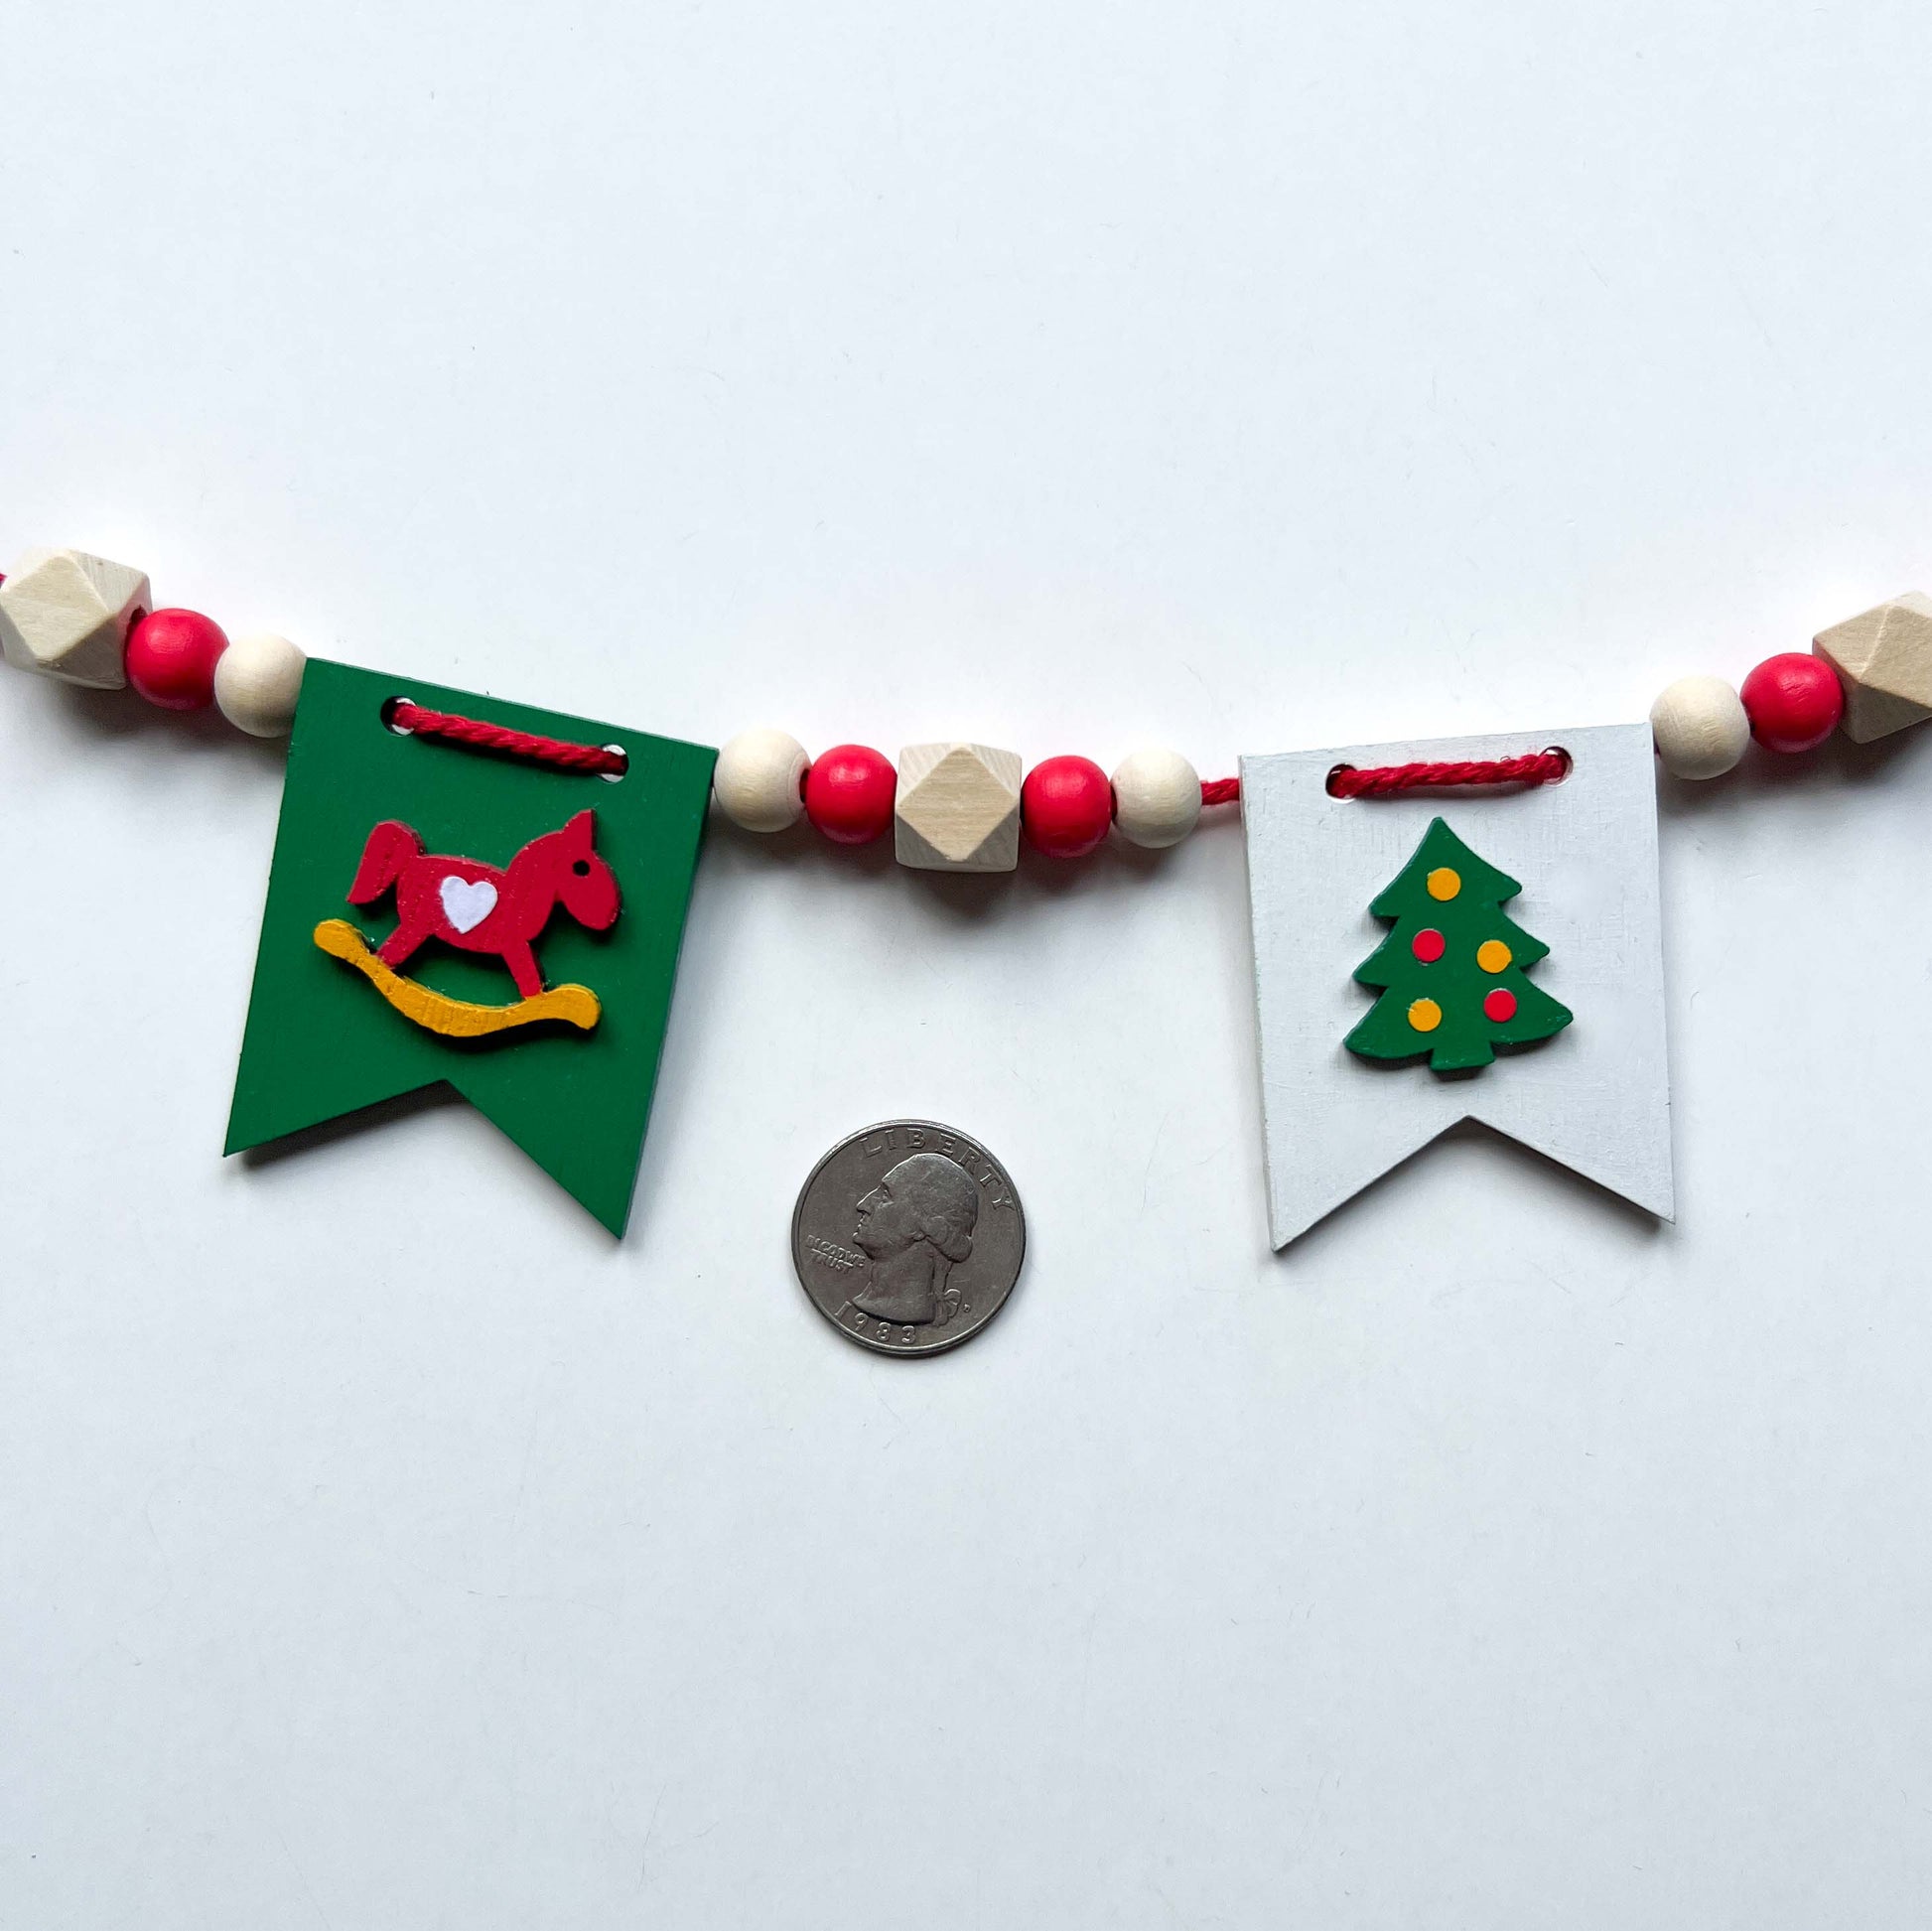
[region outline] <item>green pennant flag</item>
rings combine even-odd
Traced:
[[[713,750],[314,659],[305,668],[225,1152],[232,1154],[444,1080],[478,1107],[616,1235],[624,1230],[662,1043],[716,757]],[[568,743],[621,747],[628,763],[615,778],[390,728],[386,706],[400,696],[426,708]]]

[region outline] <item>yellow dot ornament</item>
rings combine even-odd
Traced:
[[[1443,1016],[1441,1007],[1434,999],[1419,998],[1409,1006],[1407,1016],[1410,1027],[1417,1032],[1425,1034],[1433,1032],[1441,1026]]]
[[[1439,867],[1428,874],[1426,883],[1429,894],[1436,900],[1447,901],[1455,897],[1460,891],[1462,882],[1458,871],[1449,867]]]
[[[1513,956],[1511,948],[1504,942],[1498,939],[1489,939],[1480,944],[1476,953],[1477,963],[1483,971],[1493,974],[1500,973],[1511,963]]]

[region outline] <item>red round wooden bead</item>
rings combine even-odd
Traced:
[[[811,823],[827,838],[839,844],[862,845],[880,838],[893,824],[897,784],[894,766],[880,752],[860,745],[842,745],[829,750],[810,765],[804,783],[804,809]]]
[[[1022,822],[1033,844],[1048,856],[1071,859],[1088,855],[1105,840],[1112,818],[1112,788],[1106,773],[1090,759],[1075,756],[1060,756],[1043,760],[1027,775],[1022,790]]]
[[[208,618],[185,609],[159,609],[148,614],[132,627],[125,646],[124,665],[129,683],[148,701],[169,710],[190,711],[206,708],[212,700],[215,665],[229,642],[222,630]]]
[[[1744,680],[1739,693],[1754,738],[1768,749],[1781,753],[1803,753],[1821,745],[1838,725],[1844,708],[1844,694],[1836,671],[1822,659],[1806,653],[1788,652],[1775,655],[1756,666]]]

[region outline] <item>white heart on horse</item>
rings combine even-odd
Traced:
[[[487,880],[469,882],[454,876],[447,876],[441,882],[440,897],[444,913],[452,927],[460,934],[468,934],[487,918],[498,902],[497,888]]]

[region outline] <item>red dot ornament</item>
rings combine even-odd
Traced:
[[[1039,851],[1056,858],[1075,859],[1091,853],[1105,840],[1112,818],[1112,788],[1106,773],[1091,760],[1075,755],[1045,759],[1027,775],[1022,790],[1022,821],[1031,840]]]
[[[1827,662],[1809,654],[1788,651],[1768,658],[1749,673],[1738,691],[1754,738],[1772,752],[1792,754],[1810,751],[1824,742],[1838,725],[1844,709],[1844,693],[1837,674]]]
[[[841,745],[823,754],[809,768],[804,783],[804,809],[811,823],[829,840],[844,845],[864,845],[881,837],[893,824],[897,785],[895,768],[881,753],[863,745]]]
[[[1423,963],[1435,963],[1443,957],[1446,949],[1446,938],[1442,932],[1434,928],[1424,928],[1416,933],[1411,942],[1411,949],[1414,956]]]
[[[146,701],[168,710],[189,711],[205,709],[212,702],[215,665],[229,642],[222,630],[210,619],[186,609],[155,609],[135,624],[126,640],[124,664],[128,681]]]
[[[1515,995],[1506,988],[1498,987],[1489,991],[1483,999],[1482,1008],[1485,1017],[1494,1023],[1503,1023],[1515,1017],[1518,1005]]]

